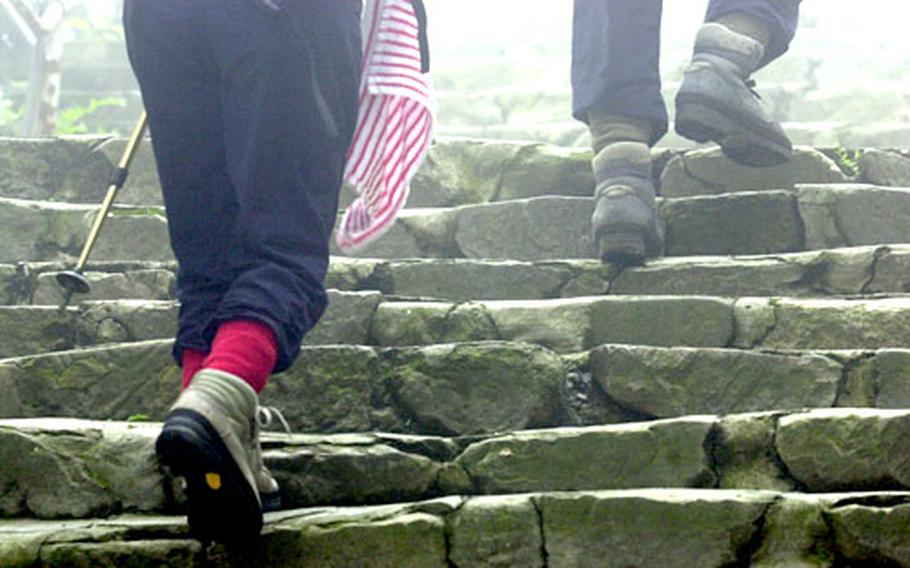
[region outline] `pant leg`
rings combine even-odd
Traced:
[[[798,24],[800,0],[710,0],[705,20],[707,22],[713,21],[728,13],[735,12],[742,12],[750,15],[770,25],[772,32],[769,46],[766,50],[764,58],[759,67],[763,67],[786,52],[790,43],[795,35]]]
[[[304,0],[288,4],[288,12],[274,13],[256,0],[129,0],[125,16],[130,53],[147,105],[166,204],[172,246],[180,265],[178,288],[181,310],[175,355],[179,361],[185,348],[208,351],[219,323],[246,318],[267,324],[278,340],[279,356],[275,371],[285,370],[296,358],[304,334],[315,325],[328,303],[323,282],[328,263],[328,241],[334,223],[344,155],[355,124],[360,62],[359,0]]]
[[[231,237],[237,214],[237,205],[227,170],[223,136],[219,71],[200,31],[204,26],[204,5],[196,0],[127,0],[124,5],[124,26],[130,60],[138,80],[149,117],[149,125],[167,213],[171,245],[179,264],[177,287],[180,309],[174,357],[180,362],[185,348],[208,352],[215,333],[214,320],[216,311],[233,278],[229,262]]]
[[[356,123],[360,65],[359,0],[307,0],[283,3],[283,12],[272,12],[254,0],[222,0],[211,4],[207,37],[221,73],[224,145],[228,171],[238,206],[230,262],[234,277],[215,314],[215,323],[248,318],[270,326],[279,344],[277,371],[285,370],[296,357],[305,334],[318,322],[328,303],[323,281],[328,267],[330,234],[335,223],[344,159]]]
[[[650,120],[653,125],[652,145],[667,132],[667,112],[661,93],[661,83],[659,71],[660,31],[662,0],[575,0],[573,22],[572,65],[573,111],[575,118],[585,122],[587,111],[594,109],[613,114]]]

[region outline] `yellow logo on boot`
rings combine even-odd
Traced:
[[[207,485],[211,489],[216,491],[220,489],[222,484],[220,474],[216,473],[206,473],[205,477]]]

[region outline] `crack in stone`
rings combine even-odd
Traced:
[[[549,554],[547,544],[543,510],[538,501],[537,498],[532,496],[530,501],[535,510],[538,523],[541,544],[541,548],[540,552],[542,564],[542,568],[549,568]]]
[[[892,251],[891,247],[884,245],[876,248],[873,252],[873,258],[869,270],[869,276],[866,282],[861,287],[859,293],[861,295],[867,295],[875,292],[869,290],[875,280],[877,275],[878,266],[881,259],[889,255]]]
[[[781,419],[791,415],[787,413],[780,413],[772,416],[772,437],[770,447],[772,454],[769,458],[779,469],[783,478],[793,482],[794,491],[805,493],[809,492],[808,487],[791,473],[786,463],[780,454],[778,447],[778,440]]]
[[[712,182],[706,179],[703,179],[691,171],[689,161],[685,153],[680,155],[680,156],[683,167],[683,171],[688,178],[702,184],[709,189],[718,193],[727,193],[727,186],[719,183]]]
[[[767,519],[768,515],[777,504],[781,503],[784,499],[783,495],[777,494],[770,502],[766,504],[761,514],[752,523],[753,527],[753,531],[749,538],[740,549],[735,552],[737,560],[736,564],[745,568],[752,565],[752,560],[761,549],[764,544],[766,536],[765,528],[767,524]]]

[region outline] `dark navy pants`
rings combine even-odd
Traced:
[[[174,353],[179,363],[186,348],[209,352],[218,324],[243,318],[263,323],[273,330],[280,346],[276,373],[288,367],[297,356],[304,334],[314,326],[328,302],[323,282],[328,264],[328,244],[335,219],[345,153],[356,122],[360,61],[360,0],[293,0],[277,13],[256,0],[126,0],[124,18],[129,53],[146,106],[168,219],[171,244],[178,261],[179,328]]]
[[[662,0],[574,0],[572,77],[573,93],[573,116],[585,122],[587,112],[594,109],[613,114],[649,120],[654,125],[652,144],[666,133],[668,119],[665,105],[660,90],[659,55]],[[710,0],[705,21],[713,21],[730,12],[747,13],[770,25],[772,32],[771,44],[766,51],[764,65],[783,54],[795,34],[798,18],[799,0]]]

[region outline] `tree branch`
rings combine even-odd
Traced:
[[[40,20],[39,15],[35,13],[33,9],[22,0],[3,0],[3,3],[13,10],[18,17],[24,22],[36,37],[40,37],[44,30]]]

